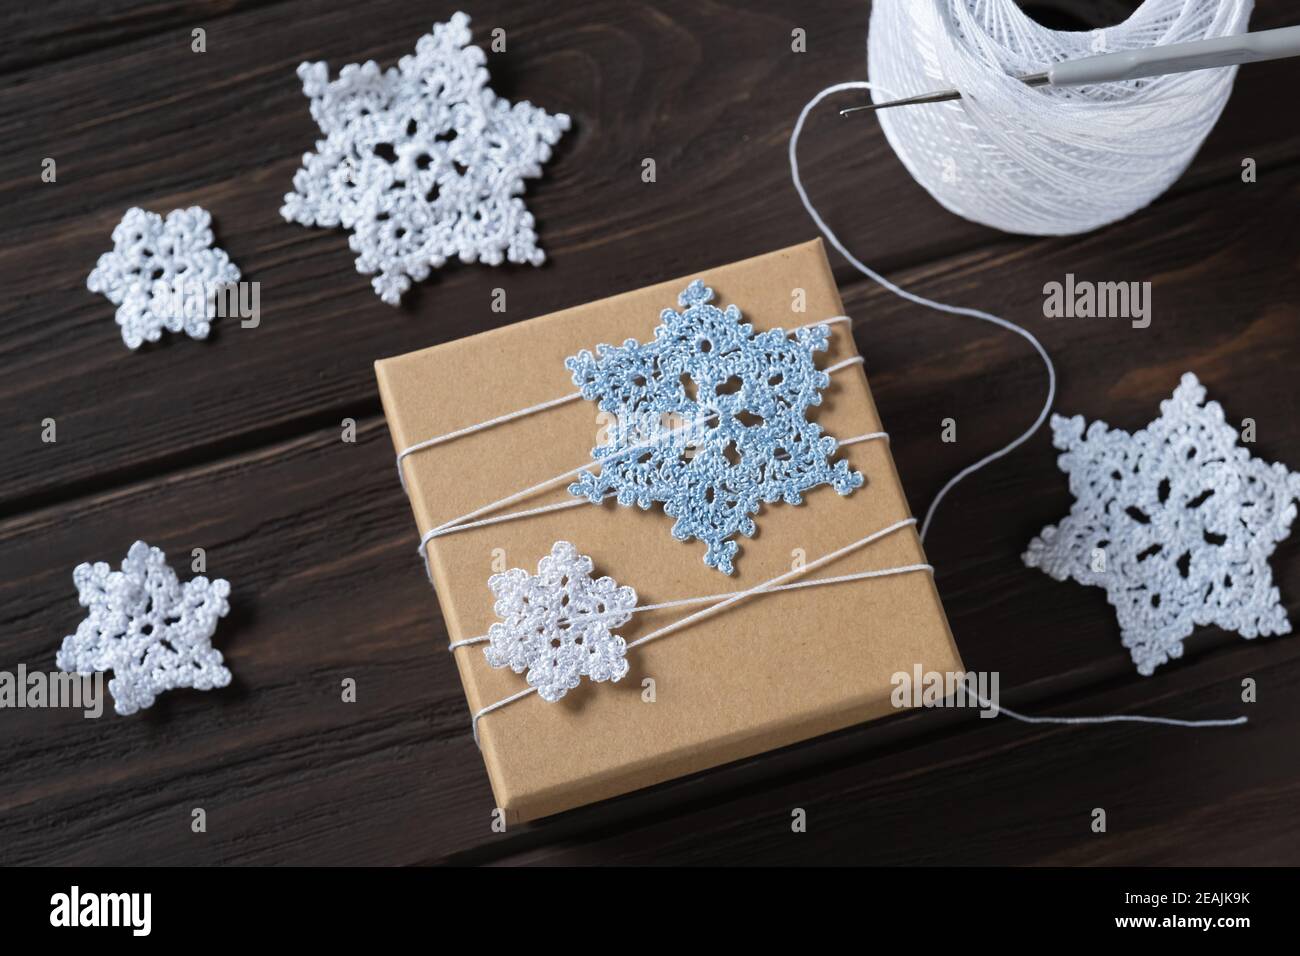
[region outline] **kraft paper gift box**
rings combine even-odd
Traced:
[[[510,822],[533,819],[723,764],[893,713],[891,677],[899,671],[959,671],[963,668],[930,573],[918,572],[755,596],[662,639],[629,650],[627,675],[619,682],[583,682],[556,703],[532,694],[482,717],[481,748],[495,798]],[[594,561],[594,573],[633,587],[641,604],[745,590],[911,515],[886,441],[877,439],[839,450],[866,482],[846,497],[825,485],[807,492],[802,505],[763,505],[754,538],[741,538],[733,576],[704,565],[704,542],[675,540],[663,509],[619,506],[613,499],[434,537],[427,548],[433,581],[451,642],[484,634],[496,619],[487,580],[494,572],[517,566],[532,575],[555,541],[566,540]],[[576,391],[565,358],[600,344],[651,340],[664,308],[678,308],[678,295],[697,277],[715,291],[714,305],[736,304],[755,330],[802,325],[844,313],[820,240],[814,241],[376,363],[379,387],[395,450]],[[591,452],[608,420],[594,402],[579,399],[422,450],[403,461],[409,495],[419,533],[591,461]],[[889,429],[878,417],[862,364],[838,370],[808,415],[838,440]],[[467,694],[466,735],[473,712],[528,687],[524,675],[489,666],[479,644],[450,652]],[[915,526],[904,528],[808,574],[812,578],[926,562]],[[616,632],[630,642],[697,609],[689,607],[638,614]],[[814,359],[821,369],[857,354],[849,327],[833,324],[829,349]],[[566,483],[499,509],[500,514],[572,499]],[[793,312],[796,289],[802,289],[806,311]],[[414,553],[411,574],[422,573]]]

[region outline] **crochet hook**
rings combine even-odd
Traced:
[[[1049,86],[1068,87],[1120,81],[1277,59],[1300,55],[1300,25],[1249,33],[1093,56],[1060,62],[1041,72],[1019,76],[1019,80],[1029,87]],[[963,96],[958,89],[946,89],[883,102],[843,109],[839,115],[910,105],[958,100]]]

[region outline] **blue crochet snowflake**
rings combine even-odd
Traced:
[[[647,508],[659,501],[668,516],[677,518],[671,533],[679,540],[700,539],[708,545],[704,563],[730,574],[738,547],[734,535],[753,536],[760,503],[801,504],[803,492],[826,483],[845,496],[865,481],[843,461],[829,463],[839,443],[806,417],[806,408],[819,405],[830,375],[814,367],[813,353],[827,349],[830,328],[823,325],[788,333],[780,329],[755,333],[734,304],[724,311],[711,304],[714,292],[697,279],[679,296],[680,312],[665,308],[653,341],[643,345],[630,338],[622,346],[598,345],[595,355],[585,349],[565,362],[585,398],[598,400],[599,408],[618,417],[607,442],[591,450],[600,473],[583,472],[568,490],[596,503],[613,494],[621,505]]]

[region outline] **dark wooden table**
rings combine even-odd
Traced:
[[[815,234],[790,185],[786,141],[801,104],[828,83],[864,77],[865,5],[849,3],[472,3],[476,41],[504,26],[508,50],[488,56],[496,91],[573,115],[575,127],[527,198],[550,260],[544,268],[447,267],[390,309],[355,271],[344,232],[289,226],[277,212],[301,156],[317,137],[294,71],[301,60],[394,62],[452,3],[124,2],[9,5],[0,24],[0,276],[0,669],[52,668],[55,649],[82,617],[70,573],[81,560],[119,561],[137,537],[163,548],[187,578],[191,548],[206,548],[209,573],[232,581],[234,609],[216,633],[235,680],[220,693],[174,692],[139,717],[87,720],[68,710],[0,710],[0,861],[11,863],[795,863],[1272,864],[1300,862],[1300,639],[1197,633],[1184,660],[1137,678],[1104,595],[1022,567],[1024,544],[1071,503],[1046,432],[954,492],[928,540],[941,592],[967,666],[1000,672],[1007,705],[1056,715],[1124,711],[1201,718],[1249,712],[1249,728],[1208,733],[1126,725],[1089,729],[1034,727],[952,711],[913,712],[502,834],[490,829],[492,801],[435,601],[414,554],[414,523],[396,481],[372,361],[791,244]],[[1257,420],[1256,455],[1300,467],[1299,286],[1300,135],[1289,100],[1295,62],[1250,66],[1196,161],[1169,194],[1130,220],[1087,236],[1033,240],[978,228],[945,212],[909,178],[872,121],[842,122],[827,105],[806,129],[801,156],[809,190],[852,249],[891,276],[932,297],[986,308],[1026,323],[1054,354],[1061,376],[1057,408],[1132,429],[1147,423],[1186,369],[1197,373],[1233,421]],[[950,473],[1015,436],[1034,415],[1046,388],[1039,362],[1020,338],[903,303],[833,260],[912,507],[919,513]],[[262,326],[251,331],[225,319],[205,344],[180,337],[134,354],[122,346],[109,303],[84,284],[123,210],[134,204],[162,212],[194,203],[213,211],[219,243],[262,289]],[[1141,332],[1116,321],[1043,319],[1043,284],[1070,271],[1083,278],[1153,282],[1154,322]],[[1294,537],[1279,548],[1272,566],[1293,618],[1300,610],[1300,547]],[[1257,27],[1295,19],[1281,0],[1261,0]],[[941,443],[939,422],[957,415],[960,441]],[[790,808],[806,808],[808,832],[791,833]],[[1258,681],[1258,703],[1240,703],[1242,678]],[[508,288],[509,313],[491,311],[495,286]],[[340,681],[355,678],[358,702],[341,703]],[[1108,810],[1108,832],[1091,831],[1093,807]],[[642,158],[656,159],[658,182],[641,182]],[[42,419],[56,419],[58,443],[41,442]],[[344,417],[358,422],[356,443],[339,441]],[[793,28],[806,29],[808,53],[791,52]],[[192,808],[206,809],[207,833],[191,832]],[[57,183],[40,181],[43,158],[57,160]],[[206,30],[207,53],[191,52],[193,28]],[[1257,161],[1258,182],[1242,183],[1244,158]]]

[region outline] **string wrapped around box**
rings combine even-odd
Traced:
[[[837,316],[790,330],[755,331],[734,303],[723,310],[712,304],[714,291],[695,279],[678,297],[680,312],[666,307],[652,339],[644,344],[630,338],[620,346],[601,344],[594,353],[584,349],[565,362],[578,391],[418,442],[397,452],[398,478],[407,489],[403,463],[410,455],[480,431],[580,399],[593,400],[620,422],[607,441],[591,450],[592,461],[447,520],[423,533],[418,547],[429,571],[426,547],[433,538],[494,524],[611,499],[646,510],[657,504],[675,521],[671,534],[678,540],[698,539],[706,543],[705,564],[731,575],[739,534],[751,538],[758,530],[754,518],[763,506],[778,503],[800,505],[803,493],[823,484],[846,496],[863,485],[863,477],[832,457],[843,447],[889,437],[880,431],[837,440],[807,417],[836,372],[863,363],[857,355],[818,370],[813,355],[828,348],[832,326],[849,323],[848,316]],[[501,515],[485,516],[571,479],[572,500]],[[664,418],[671,416],[683,427],[664,427]]]
[[[680,312],[665,308],[653,340],[580,351],[565,362],[580,390],[406,446],[395,459],[405,489],[404,461],[414,453],[582,398],[598,400],[601,410],[635,418],[650,412],[657,426],[663,413],[684,414],[696,429],[662,431],[647,440],[621,429],[591,452],[599,470],[580,466],[436,525],[421,536],[419,550],[428,567],[427,544],[443,535],[615,498],[624,506],[660,504],[676,520],[672,535],[680,540],[697,538],[709,544],[704,562],[730,575],[736,534],[753,535],[761,503],[801,504],[803,491],[825,483],[847,496],[866,482],[843,461],[829,461],[840,447],[889,437],[880,431],[838,441],[805,417],[808,407],[819,404],[831,372],[862,362],[860,355],[818,371],[812,356],[827,347],[831,324],[848,323],[842,315],[787,332],[779,328],[756,334],[733,303],[724,311],[711,304],[714,292],[697,279],[679,297]],[[527,687],[476,710],[471,725],[477,743],[481,718],[532,695],[553,703],[586,678],[598,683],[620,680],[628,671],[626,651],[680,631],[741,602],[779,591],[851,583],[934,569],[925,562],[801,581],[807,574],[916,523],[910,516],[742,591],[680,598],[638,606],[636,590],[606,577],[592,579],[594,562],[566,540],[556,541],[533,575],[519,567],[490,578],[498,621],[483,634],[451,643],[451,652],[482,643],[486,664],[526,675]],[[1074,718],[1027,717],[976,695],[977,701],[1024,722],[1075,724],[1137,722],[1201,728],[1240,725],[1245,719],[1194,721],[1126,715]],[[636,613],[703,604],[707,606],[628,642],[614,632]],[[488,517],[484,516],[577,476],[569,488],[574,500]],[[741,452],[736,462],[725,457],[728,448]]]

